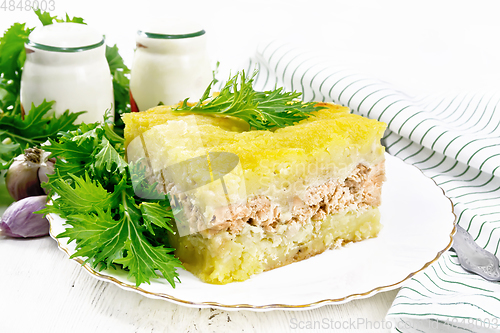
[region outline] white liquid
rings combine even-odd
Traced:
[[[105,44],[93,49],[77,52],[60,52],[43,50],[33,46],[26,46],[27,54],[21,81],[21,103],[28,114],[33,102],[36,107],[45,100],[56,102],[53,108],[58,115],[67,110],[73,112],[88,111],[79,117],[76,122],[102,122],[106,111],[112,116],[114,112],[114,101],[112,79],[109,67],[105,57]],[[86,46],[97,37],[100,41],[103,36],[97,35],[91,30],[87,31],[87,26],[71,23],[61,23],[45,27],[43,31],[37,35],[34,31],[32,35],[41,41],[31,39],[34,43],[42,42],[46,45],[62,47],[61,40],[68,40],[68,47]],[[93,39],[89,38],[88,33],[94,34]]]
[[[179,39],[154,39],[139,35],[136,40],[138,46],[135,52],[131,73],[131,79],[130,86],[133,97],[140,111],[157,106],[160,102],[166,105],[175,104],[187,98],[192,102],[197,102],[205,91],[212,79],[211,65],[206,50],[206,39],[205,35],[195,37]]]

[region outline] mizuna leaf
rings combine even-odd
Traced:
[[[262,130],[271,130],[276,128],[290,126],[310,116],[312,111],[317,111],[323,107],[316,107],[316,102],[304,103],[298,100],[302,93],[294,92],[284,92],[282,87],[272,91],[258,92],[253,89],[253,81],[257,71],[250,77],[246,76],[244,71],[238,73],[233,77],[228,80],[218,95],[210,98],[209,94],[215,80],[211,82],[199,102],[192,106],[187,105],[187,99],[179,106],[172,111],[178,112],[186,112],[204,114],[222,114],[231,116],[242,119],[249,124],[251,129]]]

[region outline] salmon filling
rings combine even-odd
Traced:
[[[339,247],[346,243],[358,241],[376,236],[381,228],[379,211],[376,207],[380,204],[381,186],[385,178],[384,162],[371,167],[360,164],[350,176],[343,180],[331,180],[324,184],[307,189],[304,201],[296,197],[292,198],[292,218],[284,222],[279,221],[280,208],[264,197],[250,198],[246,205],[229,208],[216,218],[215,226],[198,233],[180,237],[172,236],[170,240],[176,249],[176,253],[186,268],[206,282],[220,284],[245,280],[253,275],[314,256],[327,250]]]

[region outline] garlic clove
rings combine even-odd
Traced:
[[[47,219],[41,214],[37,214],[36,212],[44,208],[48,197],[45,194],[40,196],[31,196],[15,202],[10,205],[4,213],[0,221],[0,227],[2,234],[12,237],[20,238],[37,237],[48,235],[50,225]]]

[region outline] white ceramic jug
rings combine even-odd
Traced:
[[[26,46],[26,58],[21,81],[21,104],[24,112],[30,112],[32,102],[37,106],[44,100],[56,102],[54,108],[57,115],[69,109],[71,112],[88,111],[79,117],[76,122],[102,122],[106,111],[113,117],[114,111],[114,103],[112,79],[107,61],[105,57],[105,47],[103,35],[98,33],[87,25],[72,23],[58,23],[34,29]]]
[[[164,22],[151,23],[137,33],[136,42],[137,47],[132,65],[130,86],[131,92],[131,103],[134,109],[134,100],[139,112],[156,106],[161,103],[168,105],[177,103],[187,98],[192,102],[197,102],[213,78],[211,67],[206,46],[206,38],[205,31],[195,24],[184,21],[165,20]]]

